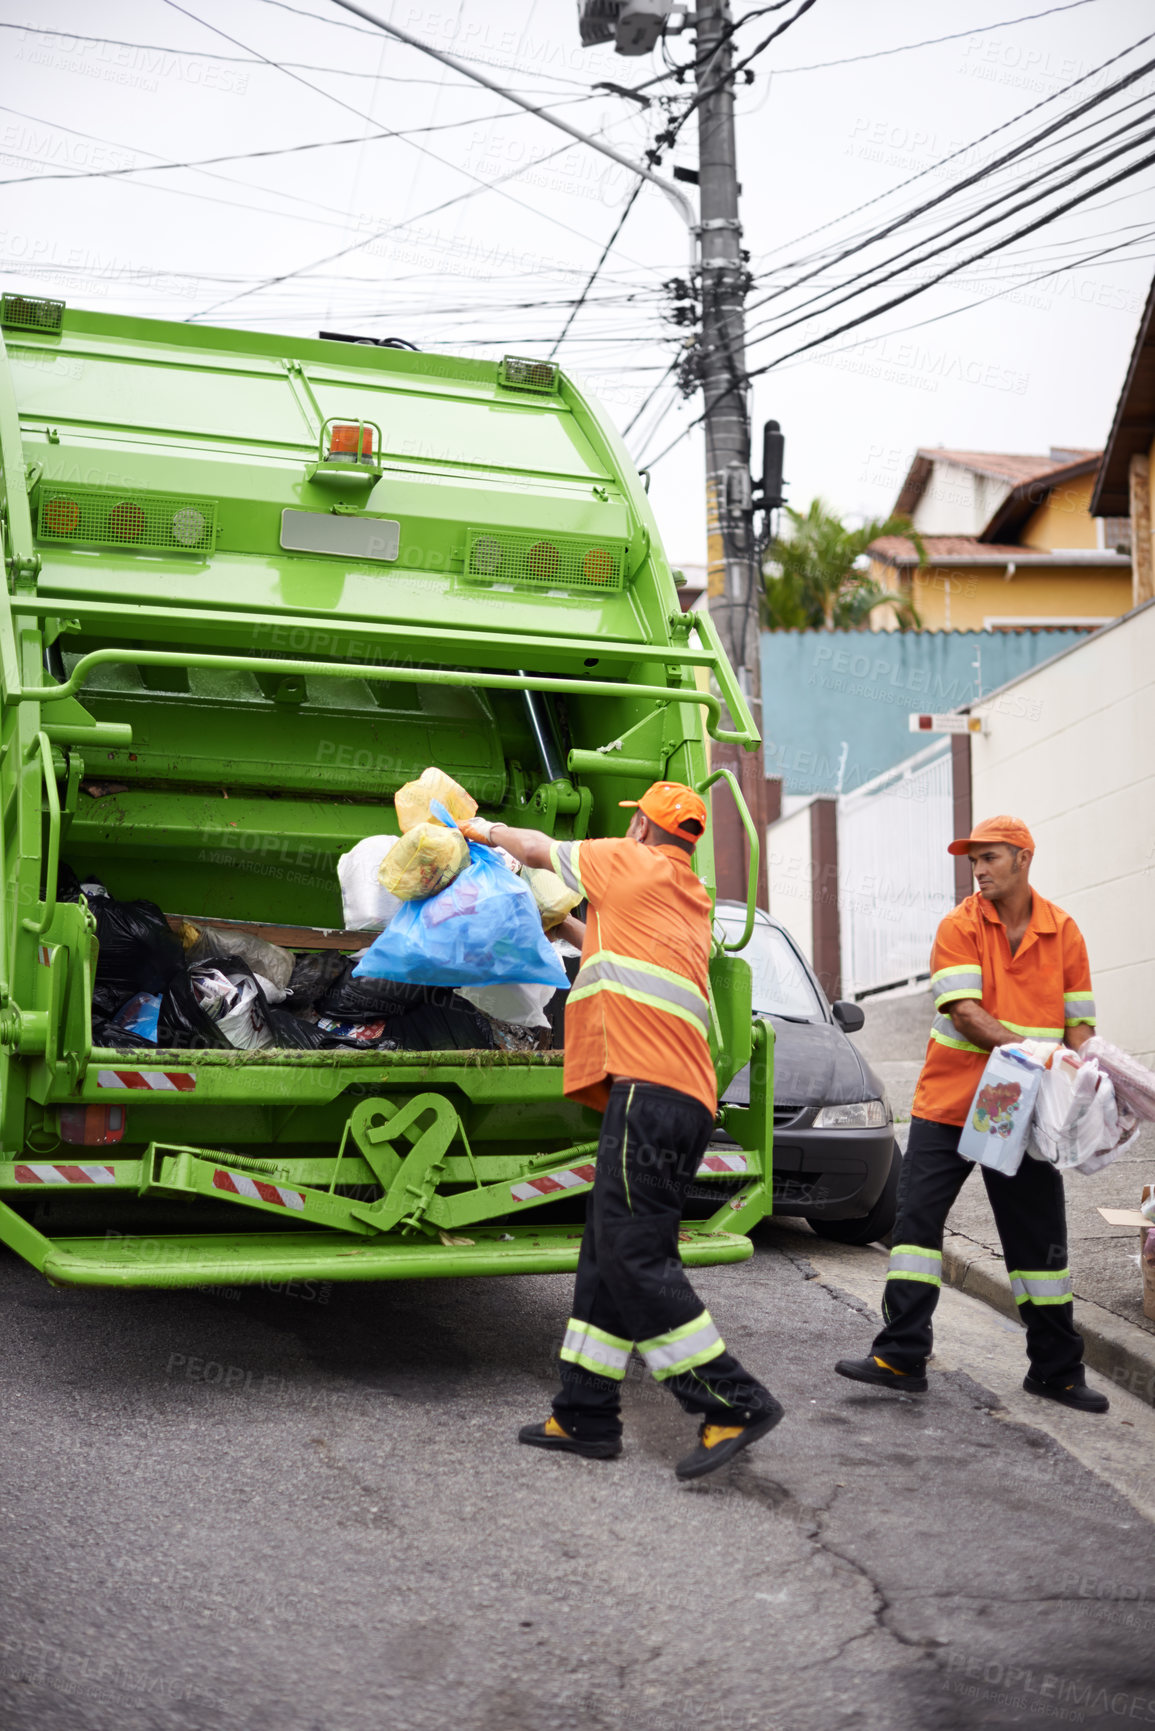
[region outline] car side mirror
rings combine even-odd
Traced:
[[[832,1012],[835,1020],[847,1034],[858,1031],[864,1026],[865,1012],[859,1004],[844,1000],[836,1000],[832,1006]]]

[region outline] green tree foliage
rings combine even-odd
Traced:
[[[908,517],[897,515],[870,522],[853,531],[817,497],[805,513],[785,508],[790,527],[788,535],[777,537],[769,549],[763,578],[762,624],[769,629],[858,629],[868,627],[873,610],[885,604],[893,608],[899,629],[919,628],[921,621],[910,600],[884,588],[863,569],[867,549],[878,537],[903,535],[913,542],[922,561],[926,552]]]

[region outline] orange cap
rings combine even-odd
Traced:
[[[622,807],[636,807],[661,828],[695,842],[705,833],[707,819],[707,808],[701,797],[686,785],[672,782],[658,782],[651,785],[638,801],[619,801]]]
[[[966,855],[971,847],[985,843],[1002,842],[1017,848],[1035,851],[1035,844],[1030,831],[1022,820],[1008,815],[1002,815],[983,820],[975,826],[970,836],[956,839],[949,844],[948,852],[953,855]]]

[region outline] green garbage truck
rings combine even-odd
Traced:
[[[566,838],[623,833],[619,803],[659,777],[730,789],[752,842],[750,934],[757,841],[733,776],[709,766],[710,739],[758,748],[757,730],[707,613],[684,614],[640,477],[605,413],[552,363],[510,355],[498,363],[332,339],[286,337],[90,313],[53,300],[6,293],[0,302],[0,497],[7,582],[0,611],[0,783],[4,892],[0,930],[0,1239],[59,1286],[161,1287],[549,1272],[576,1266],[582,1194],[593,1183],[598,1117],[562,1096],[562,1051],[127,1047],[94,1041],[93,993],[100,953],[91,894],[63,891],[65,868],[123,900],[147,897],[176,929],[184,921],[265,937],[303,955],[356,951],[367,935],[344,930],[336,861],[365,836],[397,832],[392,795],[431,764],[457,779],[490,816]],[[711,963],[711,1046],[721,1089],[750,1062],[750,1104],[720,1108],[724,1142],[703,1161],[698,1205],[681,1236],[686,1264],[736,1262],[752,1254],[748,1231],[771,1207],[772,1034],[751,1016],[751,969],[719,939]],[[712,891],[709,843],[695,861]]]

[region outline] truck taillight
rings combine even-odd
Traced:
[[[356,459],[371,457],[373,452],[373,428],[362,424],[343,424],[337,423],[331,429],[328,456],[332,458]]]
[[[67,1105],[59,1108],[58,1118],[61,1140],[70,1145],[103,1146],[118,1143],[123,1139],[125,1125],[125,1107],[117,1105],[104,1106],[90,1105]]]

